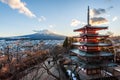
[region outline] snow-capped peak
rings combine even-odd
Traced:
[[[41,31],[35,30],[33,31],[36,32],[38,34],[55,34],[53,32],[46,29],[44,30],[39,30]]]

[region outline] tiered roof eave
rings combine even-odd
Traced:
[[[108,29],[108,26],[103,26],[105,27],[101,26],[95,26],[87,25],[83,27],[78,29],[75,29],[74,32],[86,30],[84,29],[90,29],[97,30],[101,30]]]
[[[101,64],[95,64],[87,63],[83,60],[77,59],[79,58],[75,56],[70,58],[77,63],[78,63],[79,66],[81,66],[81,68],[88,69],[98,68],[111,67],[116,67],[117,65],[116,64],[112,62],[113,63],[110,62],[106,64],[102,63],[104,64],[100,63]]]
[[[102,52],[88,52],[77,49],[72,49],[69,51],[78,55],[76,56],[88,57],[86,58],[91,57],[99,57],[97,56],[101,57],[99,56],[104,57],[109,57],[114,55],[112,53],[104,52],[100,51]],[[91,53],[92,53],[92,54],[91,55]],[[97,55],[97,53],[98,53],[98,54]]]
[[[112,44],[100,43],[94,44],[90,43],[86,43],[74,42],[76,43],[72,43],[72,45],[77,46],[82,46],[95,47],[107,47],[112,46]]]

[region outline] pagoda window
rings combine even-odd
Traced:
[[[93,72],[91,73],[96,74],[97,70],[96,72],[96,69],[91,71]]]
[[[79,42],[83,40],[81,39],[78,40]]]
[[[85,45],[84,48],[85,49],[87,50],[87,47]]]
[[[84,41],[84,39],[81,39],[81,41]]]
[[[100,46],[99,48],[98,46],[98,50],[101,50]]]
[[[88,40],[89,39],[85,39],[86,43]]]
[[[87,30],[86,29],[85,34],[87,34]]]
[[[87,74],[91,74],[91,71],[89,70],[87,70]]]
[[[81,47],[80,45],[80,49],[83,49],[82,45]]]
[[[81,32],[84,33],[85,33],[85,29],[84,31]]]
[[[97,69],[96,72],[99,73],[101,72],[100,69]]]
[[[83,46],[81,46],[77,49],[83,50]]]

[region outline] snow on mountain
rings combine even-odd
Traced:
[[[44,30],[39,30],[41,31],[34,30],[34,32],[36,32],[38,34],[56,34],[54,33],[53,32],[46,29]]]
[[[26,37],[30,39],[37,39],[50,40],[61,40],[65,39],[66,36],[60,35],[52,32],[48,30],[44,30],[36,31],[34,29],[34,33],[35,31],[36,33],[28,35],[24,35],[20,37]]]

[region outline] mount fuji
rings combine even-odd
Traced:
[[[22,36],[7,37],[7,38],[3,38],[3,39],[8,39],[9,40],[9,39],[17,40],[17,39],[30,39],[30,40],[64,40],[66,36],[63,35],[60,35],[48,30],[40,30],[40,31],[34,30],[35,33],[34,34],[22,35]],[[2,38],[1,39],[2,39]]]

